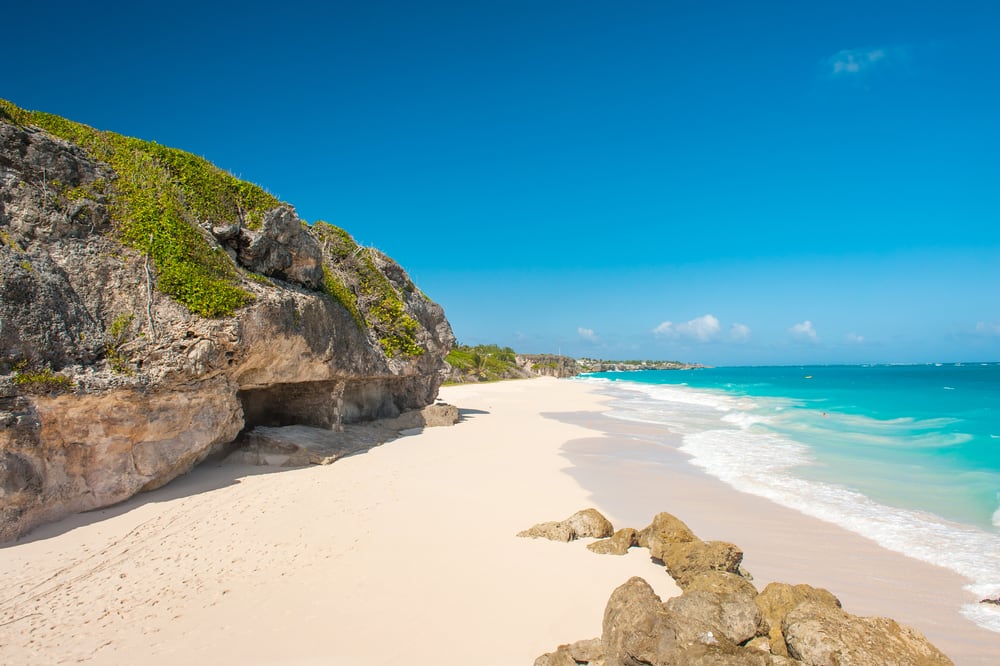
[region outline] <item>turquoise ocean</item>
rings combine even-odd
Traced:
[[[703,368],[690,370],[616,372],[587,374],[583,381],[598,382],[613,399],[611,417],[655,424],[682,437],[681,450],[691,456],[691,463],[741,491],[758,495],[868,537],[884,547],[953,570],[969,579],[970,603],[961,609],[966,618],[1000,633],[1000,606],[975,603],[979,598],[1000,596],[1000,363],[966,364]]]

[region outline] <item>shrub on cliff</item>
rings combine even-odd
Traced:
[[[84,187],[71,187],[43,175],[43,188],[62,203],[93,199],[107,200],[117,239],[147,257],[156,269],[156,288],[203,317],[227,316],[254,299],[248,280],[267,283],[265,278],[233,260],[206,230],[222,230],[230,240],[242,230],[260,230],[268,213],[284,204],[261,187],[238,179],[202,158],[188,152],[94,128],[48,113],[24,110],[0,98],[0,122],[39,129],[82,148],[89,158],[110,166],[115,175]],[[320,290],[343,305],[351,314],[360,330],[370,329],[388,356],[418,356],[424,351],[417,340],[419,325],[409,312],[405,301],[418,290],[408,278],[394,287],[382,269],[392,263],[374,249],[359,247],[346,231],[320,221],[311,228],[325,249]]]

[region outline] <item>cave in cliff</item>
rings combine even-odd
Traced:
[[[247,388],[237,393],[244,409],[245,431],[258,426],[279,427],[284,426],[301,425],[338,430],[341,425],[398,416],[401,410],[396,402],[391,382],[376,380],[357,380],[353,381],[322,381],[274,384],[266,387]]]
[[[243,407],[246,431],[260,425],[274,427],[296,425],[304,425],[321,428],[336,429],[340,424],[340,399],[343,392],[343,383],[335,381],[317,381],[309,382],[276,384],[265,387],[241,390],[237,393]]]
[[[348,383],[344,388],[341,411],[342,423],[352,423],[387,418],[394,418],[400,414],[400,408],[396,403],[396,398],[392,389],[392,382],[384,380],[353,381]]]

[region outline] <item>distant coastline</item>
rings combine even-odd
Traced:
[[[709,368],[713,366],[673,361],[629,360],[623,361],[582,358],[576,361],[581,373],[642,371],[649,370],[685,370]]]
[[[445,382],[455,384],[531,378],[544,376],[562,378],[597,372],[620,372],[654,370],[686,370],[712,367],[672,360],[609,360],[589,358],[576,358],[555,354],[522,354],[515,352],[512,348],[490,345],[457,345],[445,358],[450,367]]]

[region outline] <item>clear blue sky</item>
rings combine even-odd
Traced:
[[[520,351],[620,358],[669,358],[717,364],[1000,360],[1000,3],[946,1],[726,2],[691,0],[651,2],[523,1],[366,2],[15,3],[4,10],[6,66],[0,80],[0,97],[96,126],[190,150],[280,196],[308,220],[327,219],[399,260],[428,295],[443,304],[460,342],[509,345]]]

